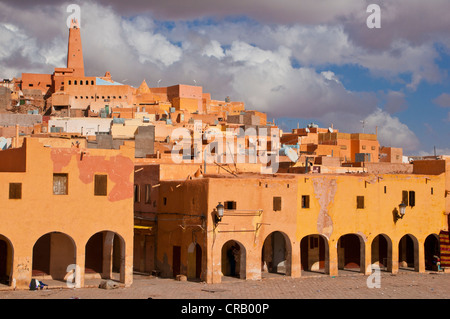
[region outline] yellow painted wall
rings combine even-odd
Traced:
[[[40,237],[51,232],[61,232],[71,238],[75,244],[77,264],[84,269],[85,246],[90,237],[98,232],[107,230],[118,234],[125,241],[125,284],[130,285],[132,281],[133,223],[133,208],[134,148],[125,145],[121,150],[106,150],[45,147],[35,138],[26,138],[21,154],[15,154],[19,157],[26,156],[26,172],[10,173],[6,172],[0,173],[0,220],[0,234],[10,241],[14,252],[13,271],[12,276],[18,288],[27,288],[30,281],[33,256],[33,246]],[[68,195],[53,195],[53,173],[68,173]],[[107,196],[94,196],[94,174],[107,174]],[[9,199],[9,183],[22,183],[22,199]],[[0,152],[0,161],[3,156],[9,150]]]

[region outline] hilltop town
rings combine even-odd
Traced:
[[[177,83],[167,87],[149,87],[144,78],[137,88],[113,80],[113,74],[106,70],[103,75],[86,76],[83,57],[82,30],[77,21],[73,19],[68,36],[67,66],[54,69],[52,74],[22,73],[21,78],[5,79],[0,82],[0,246],[0,289],[28,289],[31,279],[58,281],[73,287],[84,287],[89,279],[111,279],[125,286],[131,286],[134,273],[220,284],[224,275],[257,281],[265,273],[276,273],[296,278],[308,271],[337,276],[340,269],[353,269],[370,276],[374,267],[396,274],[401,268],[418,272],[450,270],[450,244],[448,230],[450,207],[450,156],[411,158],[404,156],[402,149],[380,145],[376,132],[368,133],[346,132],[346,128],[320,127],[314,123],[285,132],[268,119],[266,113],[247,109],[244,101],[234,101],[229,97],[217,100],[201,87]]]

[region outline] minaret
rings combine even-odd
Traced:
[[[71,22],[71,26],[69,30],[68,57],[67,55],[67,68],[74,69],[73,76],[80,77],[85,77],[84,69],[83,54],[82,49],[81,36],[79,23],[75,18]]]

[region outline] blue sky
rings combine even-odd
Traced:
[[[4,78],[17,77],[23,72],[52,72],[53,68],[65,66],[67,45],[67,6],[72,3],[80,5],[83,47],[87,75],[98,76],[110,71],[114,80],[137,86],[145,79],[150,86],[182,84],[199,84],[216,99],[222,100],[227,96],[246,103],[246,108],[264,111],[285,131],[314,122],[324,127],[333,126],[344,132],[362,132],[361,120],[365,121],[365,132],[374,132],[377,126],[381,145],[402,147],[406,155],[432,155],[435,146],[439,154],[450,154],[450,21],[448,0],[421,1],[417,0],[324,0],[320,1],[306,0],[231,0],[227,1],[189,0],[108,1],[102,0],[62,2],[58,1],[20,1],[5,0],[0,3],[0,76]],[[381,9],[381,29],[369,29],[366,24],[368,4],[378,3]]]

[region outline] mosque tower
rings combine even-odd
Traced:
[[[79,22],[75,18],[71,22],[71,26],[69,30],[68,57],[67,55],[67,68],[74,69],[73,76],[78,77],[85,77],[84,66],[81,37]]]

